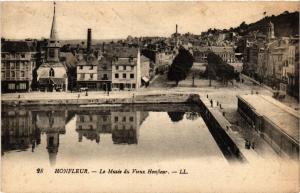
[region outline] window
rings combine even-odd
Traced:
[[[103,78],[101,79],[105,80],[108,80],[108,78],[107,74],[103,74]]]
[[[131,66],[131,70],[134,70],[134,66]]]
[[[127,83],[126,86],[126,88],[130,88],[131,85]]]
[[[91,121],[93,121],[93,118],[90,114],[89,119]]]
[[[84,66],[79,66],[79,70],[80,68],[82,71],[83,67]]]
[[[122,120],[124,122],[126,122],[126,117],[124,116]]]
[[[8,89],[11,90],[15,90],[15,84],[13,83],[9,83],[8,85]]]
[[[20,83],[19,86],[20,89],[22,90],[26,90],[26,83]]]
[[[106,122],[107,120],[107,116],[103,116],[103,121]]]
[[[20,62],[18,60],[16,63],[16,67],[18,70],[20,66]]]
[[[6,54],[1,54],[1,57],[4,58],[6,57]]]
[[[132,88],[136,88],[136,84],[132,84]]]
[[[123,70],[126,70],[126,66],[123,66]]]
[[[15,72],[13,70],[11,73],[11,78],[15,78]]]
[[[82,125],[79,125],[79,130],[82,130]]]
[[[116,66],[116,70],[119,70],[119,66]]]
[[[124,78],[126,78],[126,73],[123,73],[122,76]]]
[[[92,70],[93,70],[93,66],[91,65],[89,69]]]
[[[21,54],[21,58],[25,58],[25,54]]]
[[[115,78],[119,78],[119,74],[117,72],[115,75]]]
[[[49,77],[54,77],[55,76],[54,69],[52,67],[49,71]]]
[[[24,67],[25,62],[20,62],[20,69],[23,69]]]
[[[84,116],[80,116],[80,118],[79,116],[80,122],[84,122]]]
[[[21,71],[21,77],[25,77],[25,72],[23,71]]]
[[[83,73],[81,74],[80,75],[80,79],[84,79],[85,74]]]
[[[54,53],[54,49],[49,49],[49,57],[52,58],[53,58],[55,54]]]
[[[5,77],[5,71],[1,71],[1,75],[2,81]]]
[[[15,68],[15,64],[16,63],[12,62],[10,64],[11,69],[14,69]]]
[[[130,74],[130,78],[133,79],[134,78],[134,74]]]
[[[91,125],[89,125],[89,129],[92,130],[93,130],[93,126]]]
[[[126,130],[126,126],[124,125],[122,126],[123,130]]]
[[[130,122],[133,122],[134,118],[131,116],[129,119]]]
[[[107,65],[105,64],[104,63],[102,67],[105,71],[107,69]]]
[[[118,122],[118,117],[115,117],[114,120],[116,122]]]
[[[95,74],[90,74],[90,79],[93,79],[93,75]]]

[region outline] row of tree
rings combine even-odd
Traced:
[[[234,78],[235,79],[238,81],[239,81],[239,73],[235,71],[234,67],[224,61],[223,61],[221,57],[212,52],[210,52],[209,54],[208,52],[207,59],[208,63],[205,74],[206,74],[210,81],[210,86],[211,84],[211,80],[214,79],[219,78],[223,83],[227,85],[230,80],[231,82]]]

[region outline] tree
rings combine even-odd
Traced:
[[[207,56],[208,63],[207,72],[208,78],[211,80],[215,75],[219,77],[223,82],[223,83],[227,85],[228,81],[235,79],[237,80],[239,76],[239,72],[238,74],[234,69],[234,67],[223,61],[221,57],[212,52],[209,52]]]
[[[176,81],[176,85],[178,85],[178,83],[180,80],[184,80],[187,76],[187,75],[193,64],[193,57],[191,53],[187,50],[182,47],[181,47],[178,54],[174,59],[169,69],[168,74],[168,79],[172,81]]]
[[[168,112],[168,114],[172,122],[178,122],[182,120],[184,116],[185,112]]]
[[[186,119],[190,120],[194,120],[199,119],[197,118],[201,116],[200,113],[196,112],[187,112],[185,113],[186,115]]]

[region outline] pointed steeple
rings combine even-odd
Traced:
[[[55,7],[56,3],[54,1],[54,10],[52,24],[50,36],[51,41],[52,40],[56,40],[57,38],[56,24],[55,11]]]

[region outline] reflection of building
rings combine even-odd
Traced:
[[[67,84],[68,86],[67,79],[68,81],[67,76],[66,69],[65,65],[61,63],[59,58],[60,56],[60,43],[57,39],[56,23],[55,16],[55,3],[54,6],[54,12],[51,30],[50,37],[46,49],[46,62],[45,62],[38,68],[37,72],[38,76],[37,78],[40,90],[45,90],[50,91],[57,90],[67,90]]]
[[[78,132],[79,136],[79,142],[81,142],[83,137],[83,136],[92,141],[95,140],[97,144],[98,143],[100,142],[100,133],[110,133],[111,129],[110,112],[95,112],[89,113],[91,112],[85,112],[87,113],[83,113],[77,114],[76,127],[76,131]]]
[[[47,148],[49,156],[50,164],[52,166],[54,166],[56,162],[56,157],[58,152],[59,142],[59,135],[61,134],[65,134],[65,121],[67,116],[65,111],[43,111],[41,112],[37,112],[36,123],[36,127],[40,129],[42,133],[46,133],[47,137]]]
[[[2,113],[1,129],[2,129],[1,135],[2,139],[2,146],[3,154],[5,151],[16,150],[25,150],[31,147],[34,148],[36,144],[40,144],[41,134],[40,130],[39,129],[34,127],[34,121],[32,113],[30,111],[20,110],[16,111],[12,110],[3,110]]]
[[[79,135],[79,142],[82,142],[83,136],[91,141],[95,140],[98,144],[100,141],[100,133],[111,133],[114,144],[138,144],[138,133],[139,127],[146,118],[148,116],[148,112],[136,112],[132,111],[116,112],[109,112],[92,111],[88,112],[77,114],[76,129]]]

